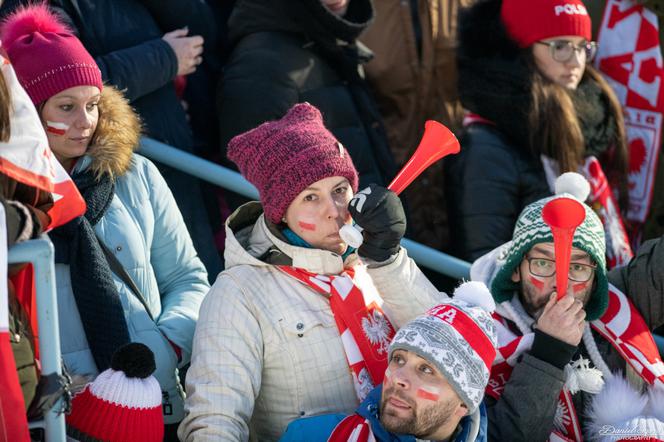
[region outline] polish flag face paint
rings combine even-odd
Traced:
[[[49,133],[62,136],[66,133],[69,128],[69,127],[66,123],[47,121],[46,124],[46,131]]]
[[[572,288],[574,293],[578,293],[586,289],[588,284],[588,282],[583,282],[585,283],[578,283],[573,285]]]
[[[421,398],[433,401],[438,401],[440,394],[440,389],[436,387],[426,385],[419,388],[416,392],[417,396]]]
[[[543,289],[544,285],[544,282],[532,276],[529,276],[529,279],[532,285],[538,289],[540,290]]]
[[[304,230],[311,231],[315,231],[316,229],[316,228],[315,224],[303,222],[304,221],[298,221],[298,226]]]
[[[389,381],[391,378],[392,374],[390,369],[388,368],[387,368],[384,374],[384,378],[383,383],[389,382]]]

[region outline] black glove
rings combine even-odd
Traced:
[[[360,255],[378,262],[385,261],[392,255],[398,252],[400,247],[400,241],[406,232],[406,218],[401,201],[395,193],[381,186],[373,184],[357,193],[351,200],[348,208],[356,224],[363,228],[363,242],[358,251]]]

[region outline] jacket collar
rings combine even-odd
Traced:
[[[380,403],[382,392],[382,384],[373,390],[365,399],[355,412],[370,421],[372,430],[377,440],[383,442],[415,442],[420,440],[410,435],[399,435],[388,432],[382,425],[379,418]],[[463,418],[460,422],[451,441],[454,442],[473,442],[481,439],[481,428],[482,420],[486,418],[484,406],[482,403],[474,413]]]

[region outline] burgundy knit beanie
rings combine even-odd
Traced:
[[[587,40],[591,40],[591,20],[585,7],[581,0],[503,0],[501,8],[501,19],[506,28],[509,35],[520,47],[526,48],[541,40],[558,36],[570,35],[583,37]]]
[[[317,108],[307,103],[294,105],[281,120],[265,122],[256,128],[235,137],[229,142],[227,156],[239,167],[241,174],[258,189],[263,207],[267,218],[274,223],[280,222],[290,204],[300,192],[315,182],[328,177],[339,176],[347,178],[354,192],[358,191],[358,175],[348,152],[324,126],[321,113]]]
[[[6,18],[0,30],[0,38],[21,84],[35,105],[39,104],[62,91],[72,87],[87,85],[102,88],[101,72],[93,58],[78,39],[45,4],[37,4],[21,8]]]

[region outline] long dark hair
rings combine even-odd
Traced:
[[[528,118],[531,149],[535,150],[552,158],[558,162],[561,173],[577,170],[584,160],[585,142],[576,110],[570,94],[567,89],[551,81],[542,75],[536,67],[532,50],[528,48],[523,50],[522,55],[533,70],[531,93],[532,105]],[[611,167],[605,171],[611,187],[618,190],[618,203],[622,212],[626,214],[629,204],[628,186],[627,182],[629,157],[622,109],[613,90],[603,77],[591,65],[586,65],[583,79],[589,79],[597,84],[608,101],[609,111],[615,120],[616,128],[608,151]]]

